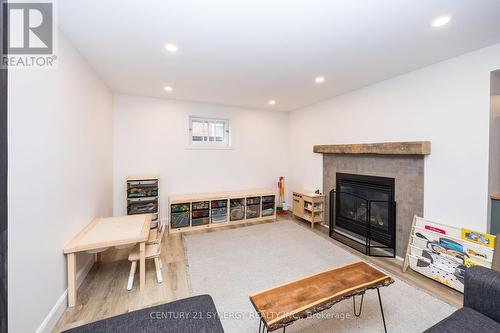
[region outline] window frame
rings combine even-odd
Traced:
[[[232,149],[231,140],[231,126],[229,118],[216,118],[212,117],[198,116],[190,115],[188,122],[188,144],[187,149],[215,149],[213,150],[222,149],[220,150],[228,149]],[[208,141],[193,141],[193,122],[224,123],[224,140],[220,142]]]

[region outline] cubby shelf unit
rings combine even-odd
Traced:
[[[277,195],[275,191],[266,189],[257,189],[253,190],[196,194],[180,195],[175,195],[169,196],[169,229],[170,233],[183,232],[207,228],[211,228],[244,223],[272,220],[276,220],[276,199]]]

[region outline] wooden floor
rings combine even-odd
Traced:
[[[101,263],[94,265],[79,289],[76,306],[65,311],[59,320],[53,332],[57,332],[98,320],[146,307],[171,301],[189,296],[186,266],[187,263],[181,233],[166,235],[162,245],[163,279],[163,284],[157,284],[153,261],[146,261],[146,288],[143,294],[139,292],[138,275],[131,291],[126,291],[126,286],[130,264],[126,258],[127,251],[121,251],[111,252],[104,255]],[[316,224],[313,232],[367,261],[372,263],[385,270],[390,274],[396,276],[442,300],[456,307],[461,307],[463,300],[462,294],[454,290],[410,270],[405,273],[401,271],[401,261],[397,259],[387,259],[368,257],[328,237],[327,229]],[[211,229],[194,231],[193,233],[216,232],[220,230],[244,227],[255,223],[249,223],[240,225],[223,227],[219,229]],[[291,219],[296,223],[311,231],[310,225],[301,220]],[[282,217],[277,220],[290,220],[289,217]]]
[[[184,248],[182,242],[181,234],[167,235],[162,245],[161,257],[163,264],[163,284],[157,284],[153,260],[146,260],[146,287],[143,293],[139,293],[139,280],[138,273],[136,273],[133,289],[127,292],[126,286],[130,268],[130,262],[121,253],[113,253],[109,256],[103,256],[102,262],[95,264],[78,290],[76,306],[65,311],[58,322],[53,332],[58,332],[90,322],[157,304],[168,302],[189,296]],[[114,257],[124,257],[124,260],[109,262]]]

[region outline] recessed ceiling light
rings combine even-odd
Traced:
[[[166,92],[172,92],[173,90],[174,89],[170,86],[165,86],[164,89]]]
[[[432,26],[436,28],[439,27],[443,26],[447,24],[451,21],[451,17],[449,16],[442,16],[433,20],[432,25]]]
[[[315,79],[316,84],[317,83],[323,83],[325,80],[325,78],[321,76],[317,77]]]
[[[268,103],[268,104],[273,105],[277,104],[276,103],[276,101],[274,100],[270,100]]]
[[[165,49],[169,52],[174,53],[178,51],[178,47],[174,44],[169,43],[165,45]]]

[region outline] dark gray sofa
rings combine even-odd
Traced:
[[[463,332],[500,333],[500,273],[480,266],[467,268],[465,272],[464,291],[464,302],[463,307],[455,312],[451,315],[427,330],[423,333],[458,333]]]
[[[151,333],[224,333],[215,305],[212,299],[209,295],[199,295],[152,307],[130,312],[125,314],[109,318],[64,331],[68,333],[136,333],[140,332]]]

